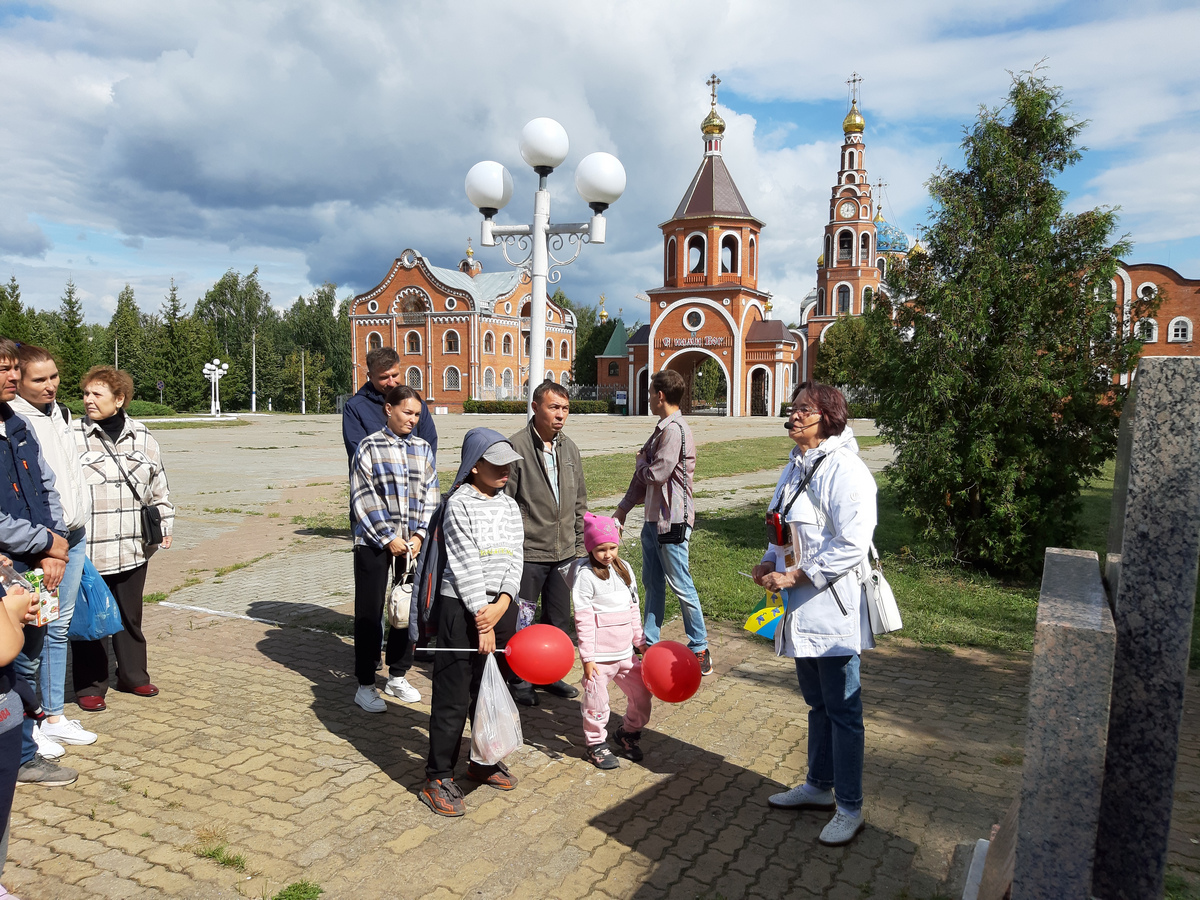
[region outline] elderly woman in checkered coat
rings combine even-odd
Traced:
[[[142,629],[143,594],[149,557],[160,548],[170,548],[174,511],[159,446],[144,424],[130,418],[125,411],[133,395],[133,382],[129,374],[104,365],[91,368],[81,381],[86,416],[75,421],[74,430],[86,484],[92,498],[92,517],[87,526],[88,555],[115,597],[125,629],[110,638],[116,662],[116,690],[150,698],[158,694],[148,675],[146,642]],[[109,682],[108,639],[72,642],[73,679],[78,705],[86,711],[103,711]],[[155,507],[161,517],[161,543],[147,543],[143,533],[143,507]]]

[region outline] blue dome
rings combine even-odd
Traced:
[[[880,217],[876,219],[877,251],[883,253],[890,252],[907,253],[910,246],[908,237],[898,228],[884,221]]]

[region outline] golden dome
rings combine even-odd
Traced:
[[[704,135],[723,135],[726,125],[724,121],[716,111],[714,107],[702,122],[701,130]]]
[[[882,207],[880,207],[876,215],[873,220],[876,225],[886,222],[882,214]]]
[[[926,255],[927,251],[918,239],[909,252],[908,256],[922,255]]]
[[[852,108],[843,121],[843,130],[845,134],[858,133],[863,133],[865,126],[865,122],[857,107],[857,102],[855,99],[852,103]]]
[[[825,258],[823,253],[817,258],[817,267],[819,268],[824,266],[825,262]]]

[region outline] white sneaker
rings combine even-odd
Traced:
[[[798,786],[787,791],[771,795],[768,799],[768,803],[772,808],[798,810],[803,809],[833,810],[836,806],[833,792],[829,790],[819,791],[809,788],[805,782]]]
[[[382,713],[386,711],[387,705],[373,685],[359,685],[354,698],[356,704],[366,711],[374,713]]]
[[[819,843],[829,846],[841,846],[849,843],[866,824],[865,817],[861,810],[857,817],[851,816],[838,808],[833,818],[823,829],[819,837]]]
[[[45,721],[41,726],[41,730],[44,736],[62,744],[81,745],[89,745],[95,743],[97,739],[97,735],[82,728],[79,720],[70,720],[63,718],[56,722]]]
[[[394,677],[389,677],[384,689],[384,693],[397,698],[408,703],[416,703],[421,700],[421,696],[419,692],[407,682],[406,678],[399,676]]]
[[[35,724],[33,727],[33,737],[35,741],[37,753],[49,759],[55,759],[60,758],[65,754],[65,750],[62,746],[43,734],[41,727]]]

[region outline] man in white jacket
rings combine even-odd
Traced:
[[[31,424],[41,448],[44,462],[54,476],[68,530],[68,563],[59,589],[60,618],[48,625],[46,638],[40,657],[34,661],[19,657],[17,663],[39,684],[45,718],[35,732],[39,753],[52,759],[63,755],[62,744],[90,744],[96,741],[96,735],[83,729],[79,721],[65,719],[65,680],[68,642],[67,634],[79,591],[86,551],[86,525],[91,515],[91,498],[85,484],[77,447],[69,425],[70,410],[57,402],[60,374],[54,358],[42,348],[22,343],[18,349],[21,372],[17,396],[10,405]]]

